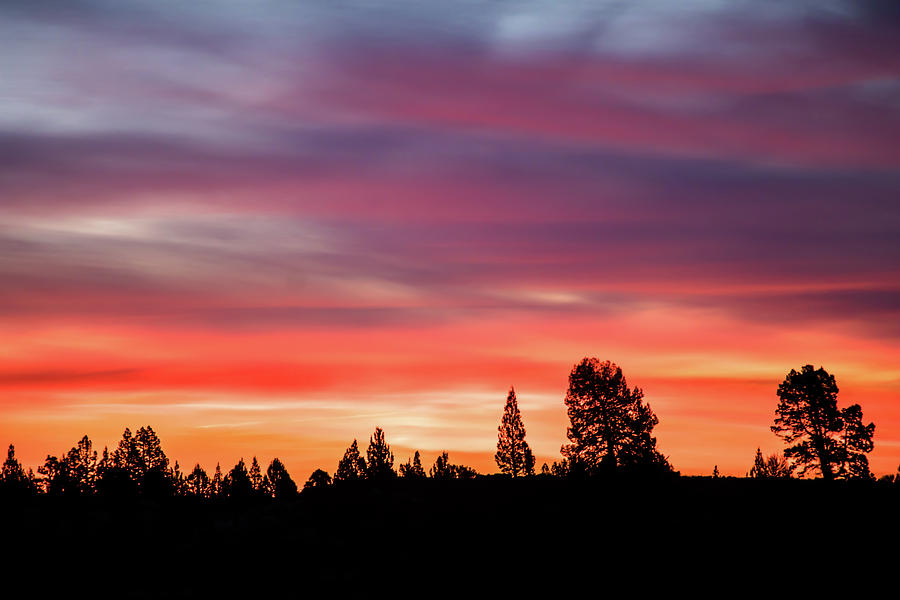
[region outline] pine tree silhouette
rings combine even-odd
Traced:
[[[267,494],[277,500],[284,500],[292,498],[297,495],[297,486],[289,474],[282,462],[277,458],[274,457],[267,469],[265,477]]]
[[[382,480],[396,477],[397,473],[393,470],[394,456],[390,447],[386,442],[384,432],[380,427],[376,427],[367,449],[366,474],[367,479],[374,480]]]
[[[361,456],[359,452],[357,440],[355,438],[352,443],[345,452],[337,467],[333,480],[336,483],[342,482],[357,481],[364,478],[366,473],[366,462]]]
[[[511,386],[507,399],[498,433],[497,451],[495,455],[495,460],[501,472],[516,477],[522,475],[534,475],[534,458],[530,448],[525,439],[526,432],[517,403],[515,392]]]
[[[419,478],[425,478],[426,474],[422,466],[420,454],[417,449],[412,459],[407,461],[408,462],[399,466],[399,473],[401,477],[414,479]]]

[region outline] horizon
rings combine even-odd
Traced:
[[[882,1],[710,2],[466,2],[424,5],[408,0],[372,3],[274,2],[265,9],[230,0],[208,7],[169,2],[37,1],[0,4],[0,389],[0,439],[31,469],[88,435],[97,451],[116,444],[125,428],[153,427],[173,465],[231,468],[240,458],[281,459],[299,485],[318,467],[331,473],[354,437],[363,449],[376,426],[383,428],[398,465],[418,449],[427,468],[441,451],[484,474],[498,472],[493,458],[507,391],[514,386],[537,466],[559,460],[568,422],[564,400],[569,372],[584,356],[615,362],[657,415],[658,448],[683,475],[746,476],[756,455],[784,450],[773,432],[778,386],[789,372],[810,363],[836,376],[840,408],[856,403],[876,427],[870,465],[875,476],[897,473],[900,452],[900,10]]]

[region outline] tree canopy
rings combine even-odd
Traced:
[[[644,392],[639,388],[629,388],[621,369],[609,361],[600,362],[597,358],[585,358],[571,370],[565,401],[570,422],[567,435],[571,443],[562,447],[561,451],[571,465],[577,465],[589,472],[595,472],[602,466],[612,469],[623,466],[653,466],[669,468],[667,459],[656,450],[656,439],[651,432],[659,421],[649,406],[642,402]]]
[[[771,430],[789,445],[783,453],[800,471],[801,477],[811,471],[818,471],[827,482],[837,478],[871,478],[866,454],[873,449],[874,423],[863,424],[861,408],[857,403],[841,410],[837,405],[838,387],[834,377],[821,367],[817,369],[808,364],[803,366],[799,372],[792,369],[778,388],[779,403],[776,409],[776,417]]]

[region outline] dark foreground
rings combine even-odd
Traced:
[[[15,581],[28,581],[31,597],[305,597],[325,589],[329,598],[354,590],[438,595],[442,591],[480,586],[538,586],[569,591],[611,585],[634,592],[661,591],[687,581],[728,581],[746,586],[807,588],[853,577],[889,576],[897,564],[900,486],[845,482],[829,486],[820,481],[681,478],[654,481],[613,479],[579,482],[546,477],[513,480],[484,476],[474,480],[424,481],[395,480],[379,487],[370,484],[309,490],[292,502],[200,502],[182,497],[163,501],[41,498],[3,502],[4,587],[8,591]]]

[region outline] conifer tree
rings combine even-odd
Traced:
[[[200,498],[205,498],[209,496],[210,490],[210,478],[198,462],[186,479],[186,491],[189,495]]]
[[[10,444],[8,448],[7,457],[2,466],[2,471],[0,471],[0,488],[4,493],[13,494],[22,494],[34,492],[33,479],[33,474],[30,478],[16,457],[14,445]]]
[[[293,498],[297,493],[297,486],[282,463],[278,458],[274,458],[267,469],[265,477],[267,484],[266,490],[269,495],[277,500],[283,500]]]
[[[65,456],[66,469],[74,485],[80,494],[90,494],[94,492],[96,486],[97,468],[97,452],[93,450],[91,441],[86,434]]]
[[[842,410],[837,407],[838,388],[834,377],[822,368],[814,369],[813,365],[804,365],[799,372],[792,369],[778,388],[779,404],[776,410],[776,418],[771,430],[789,444],[794,444],[784,450],[785,457],[791,460],[793,465],[801,468],[800,477],[812,470],[820,472],[826,482],[838,478],[871,478],[866,454],[873,449],[874,423],[863,424],[861,407],[856,403]]]
[[[753,466],[748,475],[751,478],[762,478],[766,477],[766,467],[765,460],[761,452],[761,450],[758,446],[756,453]]]
[[[242,457],[237,464],[233,467],[225,477],[223,483],[223,488],[224,492],[229,498],[241,500],[251,497],[252,492],[252,488],[248,472]]]
[[[613,468],[624,466],[651,466],[667,470],[671,469],[666,458],[656,450],[656,438],[651,435],[658,420],[650,407],[642,402],[644,392],[639,388],[629,388],[621,369],[609,361],[600,362],[597,358],[585,358],[571,370],[565,401],[570,422],[567,435],[571,443],[562,447],[561,452],[569,460],[570,471],[575,465],[589,473],[595,472],[602,466]]]
[[[147,472],[154,471],[166,472],[169,466],[169,462],[161,446],[161,443],[157,435],[150,426],[146,426],[139,429],[134,437],[134,444],[138,459],[142,476],[146,476]]]
[[[254,493],[259,493],[263,492],[262,483],[263,477],[259,463],[256,456],[253,457],[249,473],[249,477],[252,489]]]
[[[332,478],[327,472],[321,469],[315,469],[303,486],[304,490],[327,487],[332,484]]]
[[[210,483],[210,495],[214,498],[221,498],[224,494],[224,480],[219,462],[217,463],[213,477]]]
[[[501,472],[516,477],[522,475],[534,475],[534,458],[529,446],[525,440],[526,431],[520,414],[514,389],[511,387],[509,392],[501,422],[498,428],[498,440],[495,460]]]
[[[436,458],[434,465],[430,468],[430,477],[434,479],[451,479],[455,478],[455,472],[454,465],[450,464],[448,452],[444,451]]]
[[[412,459],[407,461],[408,462],[399,466],[399,473],[401,477],[414,479],[419,478],[425,478],[426,474],[422,466],[420,454],[417,449]]]
[[[393,469],[394,457],[390,447],[386,442],[384,432],[380,427],[376,427],[367,449],[366,474],[367,479],[374,480],[390,479],[398,475]]]
[[[356,481],[364,478],[366,474],[366,462],[359,452],[357,440],[355,438],[352,443],[345,452],[339,463],[333,479],[334,483],[352,481]]]

